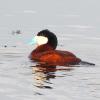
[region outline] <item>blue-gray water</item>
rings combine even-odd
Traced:
[[[5,100],[34,100],[32,99],[41,100],[100,100],[100,27],[100,1],[98,0],[42,0],[0,0],[0,99]],[[59,42],[58,48],[57,49],[70,51],[77,55],[81,60],[92,62],[96,64],[95,66],[88,66],[86,65],[78,67],[79,66],[69,68],[61,66],[55,66],[57,67],[52,69],[45,68],[41,68],[41,66],[35,67],[31,67],[36,65],[36,63],[32,63],[28,58],[30,53],[35,47],[28,44],[31,38],[39,31],[43,29],[48,29],[52,31],[57,35]],[[12,32],[17,30],[21,30],[22,34],[14,35],[13,36]],[[7,47],[3,46],[7,45]]]

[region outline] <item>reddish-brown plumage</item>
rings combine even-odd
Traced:
[[[46,44],[47,45],[43,45],[38,47],[34,50],[32,52],[30,55],[31,60],[40,61],[38,62],[50,65],[62,65],[60,66],[73,65],[78,64],[81,60],[78,58],[73,54],[67,51],[54,50],[52,47]]]
[[[57,50],[56,49],[58,42],[57,38],[55,34],[46,29],[47,30],[43,30],[39,32],[38,33],[37,35],[38,37],[41,36],[45,38],[46,38],[47,42],[44,42],[43,44],[44,38],[43,40],[38,42],[38,44],[40,44],[35,50],[34,49],[30,55],[30,59],[36,61],[37,61],[41,64],[46,64],[46,66],[52,65],[53,66],[59,65],[63,66],[72,65],[83,63],[81,64],[95,65],[95,64],[84,61],[82,61],[78,58],[72,53],[67,51],[63,51]]]

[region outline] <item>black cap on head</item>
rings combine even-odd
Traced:
[[[39,32],[38,32],[37,36],[43,36],[48,38],[48,43],[46,43],[52,47],[54,48],[52,49],[56,49],[58,41],[57,42],[57,38],[55,34],[47,29],[46,29],[44,30],[43,30]]]

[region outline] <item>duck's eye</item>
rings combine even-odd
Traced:
[[[48,38],[43,36],[35,36],[35,38],[37,42],[38,45],[46,44],[48,42]]]

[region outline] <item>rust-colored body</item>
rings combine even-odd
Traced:
[[[36,61],[43,65],[48,66],[57,66],[55,65],[66,66],[80,64],[95,65],[94,63],[90,63],[85,61],[81,61],[81,59],[77,58],[73,53],[66,51],[56,50],[56,49],[58,42],[56,35],[52,32],[47,29],[43,30],[37,33],[38,40],[36,37],[35,39],[37,40],[35,40],[38,45],[38,47],[34,50],[31,52],[30,56],[29,56],[31,60]],[[40,38],[41,37],[43,38]]]
[[[71,65],[80,64],[78,63],[82,61],[81,60],[75,56],[75,55],[70,52],[66,51],[54,50],[53,48],[46,44],[47,45],[42,45],[38,47],[34,50],[32,52],[30,55],[30,59],[36,61],[40,62],[41,63],[52,65],[59,65],[64,66]]]

